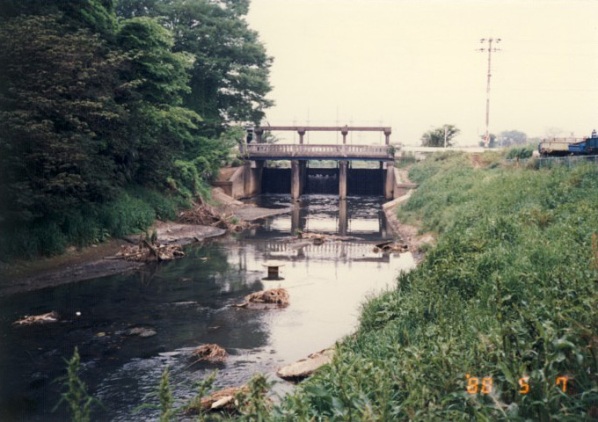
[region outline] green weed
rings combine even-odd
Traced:
[[[67,374],[63,377],[59,378],[59,381],[63,382],[67,390],[63,393],[59,402],[54,409],[55,411],[62,403],[66,403],[70,411],[71,417],[71,421],[76,422],[89,422],[91,418],[92,405],[100,403],[88,394],[86,384],[79,378],[80,365],[80,356],[76,347],[75,349],[72,358],[67,361]]]

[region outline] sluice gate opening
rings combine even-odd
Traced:
[[[348,170],[347,191],[348,195],[384,195],[385,172],[381,169],[350,169]]]
[[[346,176],[346,191],[347,195],[355,195],[359,196],[368,195],[384,195],[385,170],[381,169],[356,169],[348,168]],[[301,179],[302,188],[300,194],[326,194],[339,195],[340,173],[340,168],[316,168],[304,167]],[[261,192],[278,194],[283,193],[291,193],[292,177],[292,172],[290,168],[273,168],[263,167]]]
[[[273,168],[263,167],[261,179],[262,180],[261,191],[263,193],[271,193],[276,194],[289,193],[291,184],[291,168]]]
[[[339,174],[338,168],[306,168],[306,181],[303,192],[305,194],[338,194]]]

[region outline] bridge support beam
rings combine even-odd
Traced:
[[[387,162],[386,167],[386,177],[384,190],[385,198],[388,199],[393,199],[394,193],[394,187],[395,183],[394,176],[394,162]]]
[[[348,161],[341,160],[339,163],[339,199],[343,200],[346,199],[347,191]]]

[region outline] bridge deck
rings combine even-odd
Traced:
[[[365,145],[351,145],[343,144],[339,145],[291,144],[247,144],[247,155],[250,160],[260,159],[280,160],[284,159],[291,160],[365,160],[388,161],[394,161],[394,147],[390,147],[386,145],[379,146]]]

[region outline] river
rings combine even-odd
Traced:
[[[179,406],[196,394],[195,384],[217,369],[215,387],[241,385],[259,371],[275,382],[274,391],[282,395],[293,387],[275,376],[275,369],[332,345],[357,327],[361,303],[377,292],[394,287],[397,275],[414,267],[416,263],[410,253],[386,254],[374,251],[374,243],[390,237],[381,208],[382,197],[349,197],[345,203],[330,195],[307,195],[290,213],[268,218],[258,227],[236,236],[229,236],[187,248],[184,259],[148,267],[138,272],[89,280],[0,298],[0,421],[64,421],[67,415],[65,405],[54,410],[63,387],[56,379],[65,373],[65,362],[77,347],[81,355],[82,377],[91,392],[103,405],[94,412],[94,420],[156,420],[157,410],[138,407],[143,404],[157,404],[155,394],[163,369],[169,368],[174,395]],[[261,310],[232,308],[251,292],[274,287],[285,287],[290,294],[290,304],[287,308]],[[218,343],[231,355],[221,364],[194,363],[190,353],[203,343]],[[61,322],[39,326],[15,326],[11,323],[23,316],[49,312],[58,311]],[[345,236],[346,241],[328,241],[321,245],[299,240],[294,235],[299,230]],[[254,199],[258,205],[268,207],[287,207],[291,205],[289,195],[264,195]],[[266,273],[263,264],[274,260],[280,263],[282,280],[264,280]],[[150,336],[132,335],[136,328],[144,328]]]

